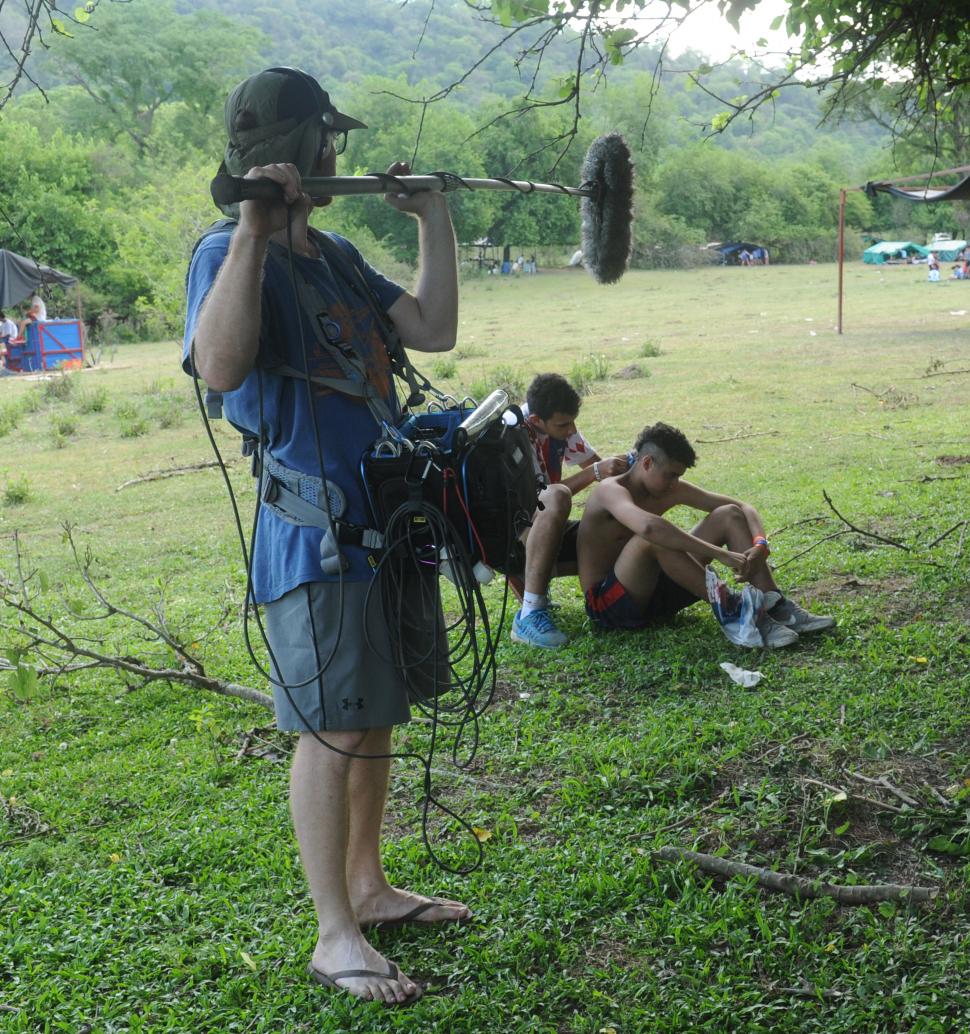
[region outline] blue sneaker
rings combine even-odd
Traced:
[[[726,638],[736,645],[755,648],[765,646],[757,624],[764,611],[764,595],[762,591],[746,584],[740,593],[731,590],[715,573],[711,567],[705,569],[705,578],[708,597],[713,612]]]
[[[522,618],[520,609],[515,615],[512,624],[511,637],[513,641],[532,646],[548,649],[555,649],[565,645],[568,641],[567,636],[556,628],[546,609],[533,610],[527,617]]]

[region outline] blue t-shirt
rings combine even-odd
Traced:
[[[380,436],[380,427],[364,401],[318,385],[311,385],[312,409],[304,380],[276,375],[258,365],[238,389],[224,394],[224,414],[235,426],[258,432],[260,405],[271,456],[287,467],[320,477],[320,467],[313,425],[317,427],[326,478],[341,487],[348,503],[342,519],[370,527],[372,522],[360,473],[361,455]],[[260,352],[313,375],[345,379],[332,357],[319,346],[307,313],[301,314],[308,357],[304,362],[299,331],[300,307],[291,284],[284,251],[272,245],[264,267],[261,313]],[[253,592],[257,603],[271,602],[302,583],[337,579],[321,573],[319,548],[323,531],[285,522],[264,506],[260,510],[252,559]],[[297,275],[310,279],[326,303],[328,318],[341,326],[343,341],[350,341],[366,365],[369,381],[377,387],[396,417],[399,412],[386,346],[373,311],[359,287],[356,291],[332,271],[325,258],[311,259],[294,254]],[[228,230],[205,237],[194,254],[188,276],[186,325],[183,346],[183,368],[191,373],[190,350],[200,310],[227,253],[231,234]],[[404,291],[372,268],[346,238],[330,235],[362,272],[372,291],[386,311]],[[341,546],[341,551],[351,565],[343,578],[358,582],[373,576],[365,548]]]

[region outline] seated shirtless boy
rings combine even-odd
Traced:
[[[754,507],[724,495],[712,493],[680,479],[695,462],[696,453],[682,432],[662,422],[644,429],[635,443],[636,460],[628,471],[594,486],[577,533],[579,574],[590,619],[601,628],[638,629],[664,619],[706,597],[726,637],[738,645],[752,647],[782,647],[796,642],[800,634],[833,627],[835,619],[812,614],[785,597],[775,582],[767,562],[769,551],[761,519]],[[708,514],[688,534],[661,516],[679,504]],[[728,588],[705,563],[717,559],[733,569],[740,580],[748,583],[740,593]]]

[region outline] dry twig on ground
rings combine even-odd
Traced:
[[[692,862],[705,872],[728,878],[735,876],[753,877],[760,886],[799,899],[830,897],[845,905],[863,905],[886,901],[910,901],[918,903],[930,901],[938,894],[938,889],[894,884],[860,885],[838,885],[778,872],[765,868],[668,845],[653,852],[654,857],[671,862],[686,860]]]

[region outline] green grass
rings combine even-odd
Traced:
[[[605,289],[575,271],[465,285],[456,361],[441,364],[443,389],[490,388],[606,356],[607,376],[591,381],[579,424],[603,455],[626,450],[642,425],[660,418],[682,427],[698,446],[697,482],[756,502],[766,520],[781,581],[796,597],[839,616],[837,631],[770,656],[730,648],[700,607],[648,635],[591,633],[574,581],[556,582],[557,619],[573,641],[557,654],[536,654],[502,639],[496,701],[482,720],[478,759],[462,773],[438,757],[435,782],[450,805],[488,834],[484,867],[461,879],[436,870],[420,842],[420,772],[411,762],[394,767],[386,860],[394,881],[469,901],[477,920],[459,931],[397,930],[373,935],[381,950],[442,990],[401,1014],[322,992],[303,977],[313,940],[313,917],[288,821],[286,774],[288,744],[260,707],[159,684],[143,687],[102,671],[33,681],[22,657],[0,697],[0,1031],[274,1031],[417,1030],[541,1032],[960,1032],[968,1029],[969,858],[941,850],[967,844],[970,797],[968,542],[958,531],[928,551],[929,542],[969,515],[970,375],[923,376],[965,365],[970,285],[930,285],[912,268],[848,270],[845,335],[836,336],[833,266],[633,274]],[[15,528],[47,609],[86,636],[98,626],[63,539],[67,520],[113,602],[148,615],[161,596],[170,626],[195,639],[211,674],[256,686],[237,621],[244,580],[223,487],[212,469],[124,486],[138,477],[211,459],[175,343],[121,347],[113,367],[72,375],[73,388],[0,381],[6,433],[0,536],[4,577],[18,578],[12,559]],[[652,859],[651,850],[669,843],[838,882],[901,882],[942,888],[934,904],[842,908],[827,901],[795,902],[737,879],[725,882]],[[840,528],[821,491],[856,525],[915,548],[905,552],[853,534],[820,541]],[[117,652],[168,663],[163,649],[116,626]],[[723,659],[765,672],[759,687],[742,691],[718,669]],[[918,809],[847,774],[882,775],[922,801]],[[232,462],[229,474],[248,512],[253,496],[245,462]],[[812,779],[901,808],[900,813],[837,797]],[[256,728],[273,752],[239,757],[243,736]],[[400,732],[397,745],[424,746],[428,727],[418,721]],[[221,423],[214,433],[226,457],[238,455],[238,435]],[[468,857],[468,841],[442,837],[435,846],[450,857]],[[614,376],[640,360],[650,377]],[[494,617],[502,605],[496,584],[487,589]],[[74,424],[58,447],[50,430]]]

